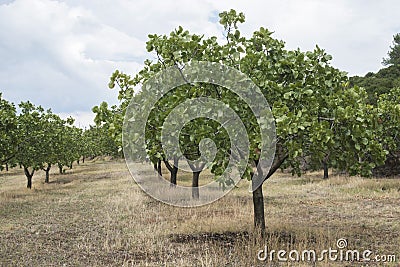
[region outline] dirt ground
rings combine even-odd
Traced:
[[[329,180],[321,180],[322,173],[309,173],[299,178],[279,172],[264,184],[267,237],[264,241],[254,239],[253,228],[252,196],[248,191],[248,182],[243,181],[225,197],[211,204],[196,208],[178,208],[161,203],[144,194],[134,182],[123,161],[98,161],[77,165],[63,175],[51,173],[49,184],[44,184],[44,173],[40,171],[34,176],[33,190],[25,189],[26,179],[19,168],[0,172],[0,266],[400,266],[400,179],[395,178],[375,179],[366,179],[333,174]],[[256,257],[274,250],[298,251],[338,249],[337,244],[338,239],[345,239],[347,243],[346,250],[372,250],[371,256],[396,256],[396,263],[372,262],[331,261],[326,258],[320,261],[278,261],[276,254],[273,259],[260,260]]]

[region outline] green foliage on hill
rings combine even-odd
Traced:
[[[350,78],[350,86],[359,86],[365,88],[368,94],[368,99],[371,104],[376,104],[378,99],[380,95],[389,93],[392,88],[400,87],[400,33],[393,36],[393,46],[390,47],[388,54],[388,58],[383,58],[382,64],[387,67],[381,69],[376,73],[371,72],[367,73],[364,77],[356,76]]]
[[[397,34],[393,36],[393,46],[390,47],[390,51],[388,53],[388,58],[384,58],[382,62],[383,65],[400,65],[400,33],[397,33]]]
[[[367,91],[368,95],[369,102],[372,104],[376,104],[377,100],[380,95],[389,93],[392,88],[400,87],[400,65],[392,65],[388,67],[383,68],[376,73],[368,72],[364,77],[356,76],[350,78],[350,86],[358,86],[363,87]]]

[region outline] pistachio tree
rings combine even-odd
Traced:
[[[63,127],[63,131],[58,135],[59,144],[62,149],[62,153],[58,155],[57,160],[57,165],[59,169],[59,174],[63,174],[65,171],[64,167],[69,167],[67,168],[72,169],[73,162],[79,160],[82,154],[82,134],[83,130],[72,125],[74,121],[74,118],[69,118]]]
[[[0,169],[2,169],[5,164],[7,171],[10,164],[15,157],[17,146],[17,138],[16,134],[17,126],[17,119],[16,110],[14,104],[2,98],[2,94],[0,92]]]
[[[46,152],[44,156],[44,162],[41,168],[45,173],[45,183],[49,183],[49,178],[51,167],[59,162],[66,155],[79,150],[80,146],[76,145],[75,147],[68,147],[70,142],[66,142],[63,139],[65,135],[65,131],[68,130],[67,126],[73,122],[73,118],[68,118],[67,120],[63,120],[57,115],[51,112],[52,111],[48,109],[44,117],[43,126],[46,132],[41,142]]]
[[[400,155],[400,88],[394,88],[387,93],[379,96],[377,107],[379,116],[375,131],[381,142],[388,153],[387,159],[388,166],[391,170],[388,174],[394,174],[399,173]]]
[[[122,133],[123,115],[123,111],[128,103],[125,100],[120,107],[114,106],[109,107],[107,103],[103,102],[98,106],[93,107],[92,110],[96,115],[94,121],[97,127],[100,127],[107,130],[109,134],[115,141],[118,146],[122,148]],[[123,78],[118,78],[121,80]]]
[[[107,128],[103,125],[104,126],[90,126],[89,129],[85,129],[82,134],[81,148],[82,158],[83,163],[86,158],[93,158],[96,156],[103,156],[107,155],[112,156],[119,156],[120,154],[118,144],[116,143],[114,138],[110,136]]]
[[[143,69],[132,77],[117,70],[111,77],[110,87],[119,86],[120,114],[112,113],[112,121],[121,123],[129,102],[133,98],[150,98],[158,92],[155,87],[147,88],[145,93],[139,91],[134,95],[135,87],[139,87],[159,72],[172,66],[177,68],[183,73],[186,65],[196,61],[204,61],[221,63],[234,68],[247,75],[260,89],[271,108],[276,128],[276,155],[269,172],[261,172],[255,168],[260,160],[261,132],[258,122],[246,104],[235,94],[212,84],[207,85],[188,83],[179,89],[161,99],[162,104],[160,110],[154,109],[154,124],[150,122],[147,127],[155,126],[154,132],[145,136],[147,143],[147,150],[151,160],[163,160],[164,153],[159,138],[163,120],[183,99],[203,96],[223,101],[240,115],[248,133],[250,153],[245,172],[242,177],[250,180],[256,175],[263,182],[272,176],[278,169],[289,168],[293,174],[301,175],[301,163],[307,158],[347,170],[352,174],[369,175],[373,167],[384,160],[386,152],[374,134],[377,117],[376,110],[367,105],[365,92],[359,88],[349,87],[347,75],[330,65],[331,56],[317,46],[314,51],[286,50],[284,42],[273,38],[273,33],[265,28],[261,28],[253,33],[251,37],[242,37],[238,25],[246,20],[242,13],[232,10],[220,13],[220,23],[225,31],[225,42],[218,42],[218,37],[208,37],[192,34],[179,27],[168,35],[150,34],[146,49],[155,56],[156,60],[145,60]],[[187,154],[192,154],[198,157],[199,140],[215,134],[218,125],[209,120],[197,120],[187,124],[179,144]],[[253,190],[254,218],[255,226],[265,233],[264,202],[262,183]],[[212,141],[222,144],[218,148],[223,152],[216,155],[211,170],[217,177],[226,162],[226,155],[232,154],[232,148],[223,143],[227,136],[223,134]],[[209,135],[202,130],[210,129]],[[120,128],[114,124],[113,129]],[[94,110],[98,115],[100,110]]]
[[[24,173],[27,179],[27,188],[32,188],[32,178],[35,172],[43,167],[45,163],[47,154],[46,147],[42,143],[46,136],[47,130],[45,126],[46,116],[45,110],[40,106],[36,106],[29,101],[27,102],[21,102],[19,105],[21,111],[18,117],[17,137],[18,143],[18,147],[15,158],[19,164],[23,167]]]

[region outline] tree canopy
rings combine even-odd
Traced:
[[[367,73],[364,77],[356,76],[350,77],[350,86],[356,86],[363,87],[366,91],[368,95],[368,102],[371,104],[376,105],[380,95],[389,93],[392,88],[400,87],[400,65],[392,65],[381,69],[376,73],[371,72]]]
[[[121,105],[112,109],[120,112],[107,111],[106,105],[102,104],[103,108],[94,108],[99,123],[111,125],[110,129],[115,137],[119,139],[118,133],[122,120],[129,102],[132,98],[151,97],[151,94],[145,94],[134,87],[140,87],[155,74],[172,66],[184,73],[186,65],[198,61],[216,62],[235,68],[245,74],[258,86],[270,105],[276,127],[276,156],[269,172],[260,174],[265,181],[279,168],[290,168],[293,174],[301,175],[301,165],[304,159],[310,159],[314,162],[328,161],[330,166],[348,171],[352,174],[370,175],[373,168],[383,162],[387,153],[374,133],[378,118],[378,110],[368,103],[368,95],[363,88],[350,86],[346,74],[330,65],[331,56],[317,46],[313,51],[287,50],[283,41],[272,38],[273,32],[262,27],[249,38],[242,36],[238,25],[246,20],[244,14],[231,10],[220,14],[220,23],[225,31],[225,42],[220,43],[215,36],[209,37],[193,34],[179,27],[168,35],[150,34],[146,49],[155,55],[156,60],[145,60],[143,69],[133,77],[117,70],[112,74],[109,86],[113,88],[118,85]],[[162,159],[164,155],[159,136],[163,123],[168,114],[184,100],[204,96],[224,102],[239,114],[246,127],[246,131],[255,133],[249,135],[250,155],[243,178],[251,179],[260,156],[258,151],[260,128],[255,127],[257,121],[252,118],[248,108],[230,92],[214,86],[189,83],[169,94],[165,95],[154,108],[153,117],[148,121],[148,126],[154,126],[151,134],[145,135],[148,155],[153,163]],[[181,137],[181,146],[194,147],[197,153],[200,139],[210,136],[201,131],[208,128],[219,129],[209,120],[199,120],[187,125],[185,130],[190,130],[190,134]],[[260,185],[253,193],[256,225],[264,228],[262,189]],[[218,177],[219,170],[225,166],[223,158],[227,153],[222,153],[213,164],[212,172]],[[145,89],[157,95],[157,90],[153,87]]]
[[[118,146],[113,138],[108,135],[108,129],[104,127],[92,127],[88,130],[84,130],[73,126],[74,119],[70,117],[64,120],[54,113],[49,109],[45,110],[42,106],[37,106],[30,102],[22,102],[18,105],[20,109],[18,113],[14,104],[4,99],[0,92],[0,169],[14,167],[18,165],[23,168],[27,181],[27,187],[31,189],[33,174],[39,170],[45,171],[46,175],[45,182],[49,183],[49,173],[52,166],[56,165],[59,167],[60,173],[64,173],[64,167],[72,168],[73,161],[79,162],[81,158],[105,155],[120,156]]]
[[[16,109],[13,103],[11,103],[6,100],[2,98],[2,94],[0,92],[0,169],[2,169],[4,164],[9,164],[11,160],[13,160],[15,156],[16,151],[17,131],[17,120]]]

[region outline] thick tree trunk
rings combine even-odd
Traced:
[[[199,199],[199,187],[198,189],[199,183],[199,178],[201,171],[195,171],[194,173],[193,171],[192,186],[192,198],[195,199]]]
[[[78,158],[77,163],[78,166],[80,164],[80,160]]]
[[[265,216],[264,211],[264,203],[262,187],[263,182],[257,189],[253,191],[253,197],[254,219],[254,224],[256,232],[260,232],[261,238],[265,238],[266,234]],[[261,177],[264,177],[264,181],[270,178],[280,167],[283,163],[288,157],[288,154],[284,154],[280,157],[276,157],[267,175],[265,177],[261,169],[258,169],[258,175],[261,175]],[[258,161],[255,161],[255,164],[258,165]]]
[[[32,179],[34,172],[34,170],[32,170],[31,174],[26,166],[25,168],[24,166],[24,171],[25,175],[27,178],[27,188],[31,189],[32,187]]]
[[[82,159],[82,163],[85,163],[85,157],[83,155]]]
[[[262,189],[262,185],[261,185],[254,191],[253,192],[253,197],[254,217],[254,224],[256,232],[260,233],[262,238],[264,238],[266,234],[265,222],[264,207],[264,202]]]

